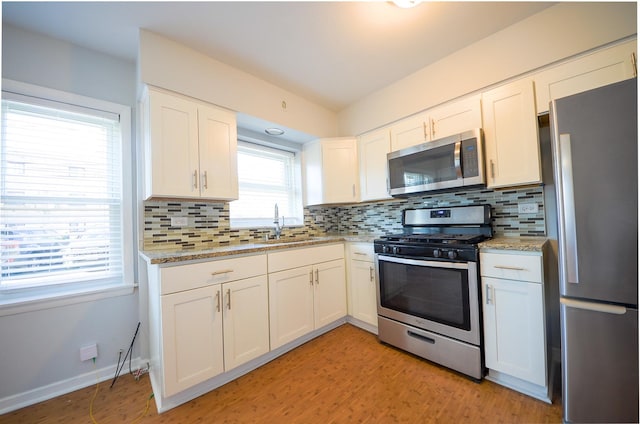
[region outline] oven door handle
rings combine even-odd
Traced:
[[[376,254],[378,261],[383,261],[409,265],[437,268],[460,269],[469,269],[470,262],[462,262],[464,263],[456,262],[436,261],[432,261],[421,259],[412,259],[395,257]]]

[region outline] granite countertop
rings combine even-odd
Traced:
[[[545,237],[497,237],[486,241],[479,243],[480,250],[513,250],[522,251],[541,252],[544,246],[549,240]]]
[[[379,236],[373,235],[360,236],[352,235],[334,235],[336,236],[317,237],[313,237],[289,240],[284,239],[280,240],[271,240],[263,242],[253,243],[241,243],[207,249],[157,251],[149,250],[140,252],[140,255],[151,264],[157,264],[174,263],[193,260],[218,258],[239,255],[254,253],[264,253],[270,251],[282,249],[303,247],[324,244],[346,242],[371,242]]]

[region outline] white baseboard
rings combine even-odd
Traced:
[[[98,369],[94,371],[86,373],[31,390],[13,395],[0,399],[0,415],[28,406],[66,394],[90,386],[95,385],[98,380],[100,382],[114,378],[116,370],[116,364]],[[132,368],[137,369],[141,364],[145,364],[149,361],[144,361],[139,358],[132,359]],[[121,377],[128,372],[128,365],[126,365],[121,372]]]

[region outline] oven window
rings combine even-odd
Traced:
[[[404,264],[379,260],[380,282],[380,302],[383,307],[465,330],[470,330],[471,326],[470,319],[468,271],[464,270]]]

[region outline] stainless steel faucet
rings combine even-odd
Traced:
[[[280,240],[280,236],[283,228],[285,227],[284,222],[284,215],[282,218],[282,225],[280,225],[280,220],[277,202],[275,205],[275,214],[273,223],[275,224],[275,238]]]

